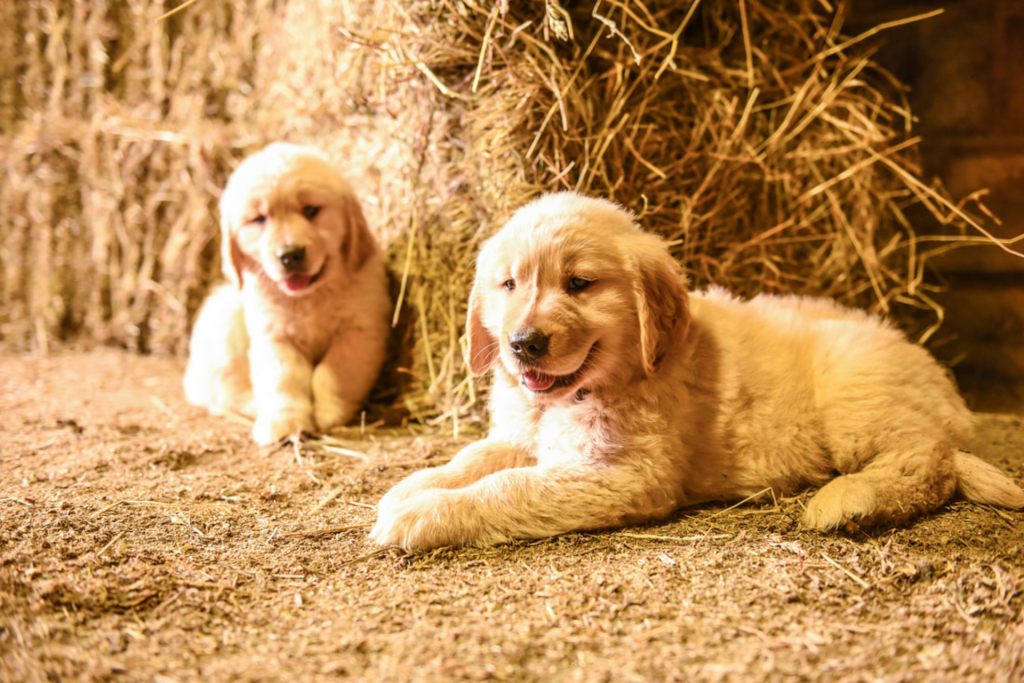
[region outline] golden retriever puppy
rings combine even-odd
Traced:
[[[418,550],[453,544],[487,545],[515,538],[540,538],[571,531],[615,527],[665,518],[681,507],[703,501],[739,500],[769,487],[783,496],[807,487],[822,487],[807,505],[804,523],[814,529],[833,529],[848,524],[893,526],[942,505],[957,490],[968,499],[1013,508],[1024,507],[1024,493],[998,470],[964,451],[972,418],[942,368],[925,352],[883,321],[820,299],[764,296],[744,302],[719,289],[688,295],[683,277],[660,237],[643,233],[627,213],[606,201],[566,193],[546,196],[520,210],[480,252],[467,323],[468,364],[475,375],[494,370],[490,436],[463,449],[448,465],[415,473],[383,496],[371,536],[377,543]]]
[[[230,283],[214,291],[201,310],[190,341],[190,357],[184,381],[187,400],[216,414],[232,411],[254,417],[253,437],[259,444],[271,444],[296,431],[324,431],[350,420],[358,412],[376,379],[386,353],[391,306],[383,258],[352,189],[319,150],[277,142],[246,159],[232,174],[220,201],[223,269]]]

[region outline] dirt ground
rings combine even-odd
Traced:
[[[182,361],[103,352],[49,356],[0,355],[0,680],[411,680],[482,679],[515,680],[1023,680],[1024,667],[1024,514],[957,502],[907,528],[871,534],[821,535],[798,526],[801,499],[689,510],[662,524],[480,549],[446,549],[408,557],[393,549],[374,556],[365,532],[381,494],[410,471],[444,462],[461,443],[450,437],[347,431],[340,442],[356,456],[309,446],[261,449],[250,444],[246,426],[186,406],[180,388]],[[1024,422],[1017,417],[979,415],[975,452],[1024,481]]]

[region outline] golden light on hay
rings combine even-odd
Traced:
[[[5,177],[0,194],[0,338],[11,347],[47,347],[53,343],[116,344],[143,351],[183,352],[191,319],[211,282],[218,278],[215,204],[224,179],[239,157],[276,138],[319,144],[337,158],[364,198],[367,214],[389,248],[404,304],[411,310],[411,384],[403,400],[415,418],[453,429],[478,422],[479,393],[465,370],[460,342],[474,255],[482,242],[523,202],[544,191],[568,189],[609,197],[635,212],[644,226],[665,236],[697,286],[716,282],[745,295],[761,291],[818,294],[893,316],[925,340],[942,316],[929,295],[937,283],[928,266],[930,256],[958,244],[987,240],[983,206],[954,204],[918,167],[913,122],[901,85],[871,61],[871,42],[842,34],[842,15],[826,2],[734,0],[531,3],[203,0],[157,22],[174,5],[137,1],[6,3],[0,10],[0,155]]]

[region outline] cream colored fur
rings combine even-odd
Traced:
[[[997,469],[962,451],[971,431],[970,415],[945,372],[928,354],[883,321],[825,300],[763,296],[744,302],[719,289],[687,295],[684,281],[661,239],[641,232],[628,214],[609,202],[566,193],[546,196],[520,210],[480,253],[467,326],[469,367],[476,373],[494,370],[490,436],[464,449],[448,465],[412,474],[383,497],[371,536],[379,543],[417,550],[455,544],[487,545],[515,538],[540,538],[570,531],[614,527],[664,518],[680,507],[708,500],[738,500],[769,487],[783,496],[808,487],[822,487],[809,503],[803,521],[812,529],[897,524],[942,505],[958,489],[970,499],[1011,507],[1024,507],[1024,493]],[[526,326],[542,329],[550,336],[548,354],[539,360],[539,372],[570,377],[542,394],[526,388],[524,369],[510,351],[509,334]],[[569,291],[575,276],[593,281],[581,291]]]
[[[355,194],[321,152],[310,148],[276,142],[244,161],[232,175],[221,199],[223,268],[230,283],[215,290],[204,305],[194,326],[184,384],[188,400],[217,414],[234,411],[254,418],[253,438],[260,444],[271,444],[299,430],[326,430],[350,420],[363,404],[385,358],[391,306],[382,254],[368,229]],[[302,269],[290,271],[282,265],[281,252],[300,247],[305,250]],[[286,286],[290,276],[311,281],[296,291]]]

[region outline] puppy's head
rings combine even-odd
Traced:
[[[321,152],[312,148],[283,143],[274,143],[243,161],[231,176],[220,200],[222,236],[222,261],[225,274],[236,286],[241,287],[245,272],[267,279],[287,296],[301,296],[313,290],[320,281],[357,271],[376,246],[369,232],[359,204],[352,190]]]
[[[476,278],[470,300],[467,328],[469,368],[478,376],[498,363],[538,402],[551,402],[588,389],[634,381],[656,373],[661,358],[684,340],[689,322],[685,282],[661,238],[640,231],[630,215],[610,202],[569,193],[548,195],[520,209],[506,226],[484,246],[478,259]]]

